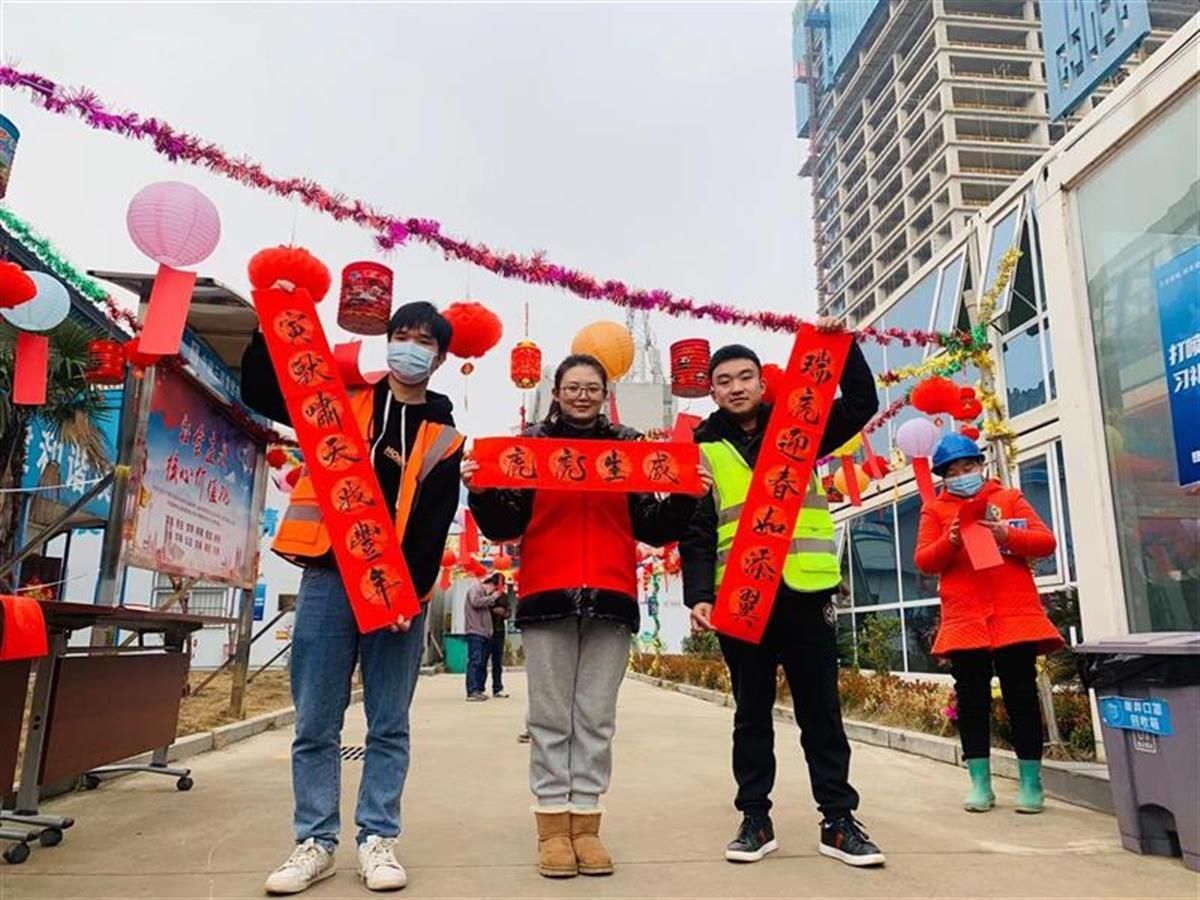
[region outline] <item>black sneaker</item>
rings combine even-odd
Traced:
[[[827,819],[821,822],[820,853],[856,867],[883,866],[886,858],[877,845],[872,842],[860,823],[851,815],[847,814],[834,819]]]
[[[778,848],[770,818],[764,816],[758,817],[746,816],[743,820],[737,836],[726,848],[725,857],[728,861],[745,863],[758,861]]]

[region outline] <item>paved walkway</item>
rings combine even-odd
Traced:
[[[816,820],[795,735],[782,728],[777,740],[781,760],[775,821],[782,850],[758,865],[737,866],[724,862],[720,852],[738,823],[730,805],[729,709],[627,680],[621,698],[613,789],[607,798],[605,833],[620,868],[612,878],[548,881],[536,875],[527,785],[527,748],[514,740],[522,724],[525,686],[520,674],[512,675],[513,699],[466,704],[458,676],[422,678],[414,708],[414,756],[405,805],[406,828],[400,849],[411,876],[404,897],[951,897],[1198,897],[1200,880],[1177,860],[1133,855],[1120,850],[1113,818],[1051,801],[1042,817],[1022,817],[1010,811],[1015,784],[999,781],[1000,809],[988,815],[969,815],[957,808],[966,776],[947,765],[875,747],[855,746],[853,777],[865,799],[861,816],[890,859],[886,870],[856,871],[816,854]],[[58,849],[37,849],[23,866],[0,866],[0,896],[3,900],[93,898],[259,898],[265,876],[290,850],[290,731],[271,732],[194,760],[195,789],[177,794],[172,780],[139,775],[49,803],[50,810],[77,817],[78,822]],[[353,848],[344,842],[338,853],[339,873],[304,896],[316,898],[369,897],[356,878]],[[362,763],[345,764],[344,839],[352,841],[353,799]],[[361,744],[364,731],[360,706],[349,714],[344,744]]]

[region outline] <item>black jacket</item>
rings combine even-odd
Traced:
[[[519,625],[578,616],[616,621],[628,624],[636,633],[640,618],[637,597],[614,591],[580,586],[523,596],[518,600],[515,621]],[[630,493],[628,501],[634,539],[657,547],[681,539],[695,510],[696,497],[673,493],[660,501],[653,494]],[[522,536],[532,517],[536,490],[490,489],[469,495],[469,505],[482,533],[494,541],[510,541]],[[544,421],[527,428],[523,435],[530,437],[567,437],[609,440],[639,440],[643,436],[629,427],[611,424],[603,415],[587,430],[576,429],[556,414]],[[563,521],[564,540],[579,539],[570,532],[572,523]],[[537,563],[524,557],[521,566]]]
[[[459,502],[460,450],[437,465],[419,485],[401,547],[418,596],[425,596],[432,588],[439,572],[447,534]],[[391,396],[388,380],[384,379],[374,387],[374,407],[369,442],[374,448],[373,462],[388,508],[394,512],[403,469],[393,460],[404,447],[412,447],[421,424],[425,421],[454,426],[452,401],[446,396],[428,390],[425,404],[401,404]],[[241,384],[242,402],[261,414],[290,428],[291,422],[263,337],[256,332],[242,359]],[[332,552],[314,561],[313,565],[334,567],[336,563]],[[387,429],[379,441],[374,440],[386,423]]]
[[[840,396],[835,399],[819,449],[819,455],[825,456],[860,432],[878,410],[879,404],[873,374],[860,348],[854,342],[849,352],[840,382]],[[700,500],[685,537],[680,544],[685,605],[690,608],[701,602],[713,602],[715,598],[714,581],[717,553],[717,514],[712,492]],[[733,444],[751,467],[756,464],[764,431],[772,408],[765,404],[759,409],[756,427],[749,432],[722,410],[717,410],[694,430],[694,439],[698,444],[726,440]],[[781,583],[781,591],[789,590]]]

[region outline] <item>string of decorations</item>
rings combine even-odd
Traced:
[[[181,130],[156,117],[144,117],[135,112],[112,113],[95,92],[87,88],[69,89],[39,74],[0,65],[0,87],[27,92],[35,104],[54,114],[79,118],[90,128],[153,144],[154,151],[174,163],[185,162],[244,185],[297,201],[338,221],[350,221],[375,233],[378,248],[387,252],[413,240],[440,249],[446,259],[464,261],[505,278],[563,289],[584,299],[608,302],[627,309],[655,311],[669,316],[708,320],[719,324],[752,327],[774,332],[795,333],[804,320],[788,313],[742,310],[729,305],[679,297],[666,290],[630,287],[618,279],[604,279],[549,261],[541,251],[525,256],[497,251],[486,245],[444,234],[440,222],[425,218],[392,216],[382,213],[364,201],[331,191],[311,178],[279,178],[267,172],[262,165],[244,157],[232,158],[218,145]],[[971,338],[953,332],[865,328],[855,333],[859,341],[887,344],[898,340],[906,346],[951,346]]]

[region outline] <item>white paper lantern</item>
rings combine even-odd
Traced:
[[[28,271],[27,273],[37,286],[37,293],[31,300],[12,308],[0,309],[0,315],[14,327],[26,332],[45,332],[54,328],[66,319],[70,311],[70,298],[67,290],[63,284],[48,274],[42,272]]]

